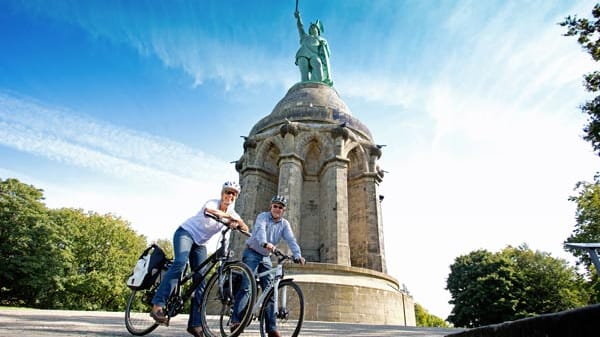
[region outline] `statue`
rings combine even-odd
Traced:
[[[331,69],[329,61],[330,51],[326,39],[320,36],[324,31],[322,23],[318,20],[310,25],[308,34],[305,32],[300,13],[297,9],[294,14],[297,19],[297,25],[300,37],[300,47],[296,54],[296,60],[295,64],[299,67],[301,74],[301,82],[312,81],[322,82],[332,86],[333,82],[331,78]]]

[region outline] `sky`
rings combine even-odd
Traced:
[[[583,89],[583,75],[597,67],[572,37],[564,37],[565,29],[557,24],[569,15],[589,18],[595,1],[509,1],[299,0],[299,9],[305,24],[321,19],[331,52],[331,75],[337,92],[357,118],[369,128],[376,144],[385,144],[379,164],[386,173],[381,185],[385,246],[388,274],[404,284],[414,299],[430,313],[445,319],[451,313],[450,295],[445,288],[451,265],[457,257],[482,248],[492,252],[523,244],[573,263],[573,257],[564,251],[562,242],[574,231],[576,205],[568,199],[578,181],[592,181],[600,160],[582,138],[586,117],[578,107],[592,96]],[[53,208],[67,207],[117,215],[150,240],[169,238],[180,223],[198,211],[206,199],[218,197],[222,181],[239,178],[232,163],[243,155],[243,139],[301,77],[293,59],[299,46],[294,0],[166,1],[82,1],[4,0],[0,2],[0,179],[15,178],[44,190],[46,206]]]

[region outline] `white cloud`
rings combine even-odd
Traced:
[[[48,206],[53,207],[72,207],[119,215],[132,222],[135,229],[153,239],[170,235],[171,230],[165,230],[163,226],[173,226],[184,220],[181,216],[190,216],[199,209],[207,199],[218,197],[220,182],[238,177],[231,165],[175,142],[116,126],[61,110],[44,107],[38,103],[0,93],[0,144],[21,151],[79,168],[95,177],[92,181],[79,181],[76,185],[57,183],[41,178],[35,179],[5,168],[1,172],[23,180],[45,190]]]

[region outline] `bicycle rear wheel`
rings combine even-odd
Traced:
[[[159,325],[155,321],[149,314],[153,304],[151,302],[157,288],[157,284],[152,287],[152,288],[144,290],[132,290],[127,303],[125,313],[125,324],[127,329],[131,334],[139,336],[145,335],[156,329]]]
[[[222,289],[219,285],[219,276],[217,272],[211,277],[207,284],[202,298],[201,315],[201,320],[205,336],[214,337],[237,337],[249,322],[251,318],[251,309],[256,297],[256,282],[252,271],[243,262],[233,262],[228,264],[224,267],[222,272],[223,280]],[[234,299],[240,285],[244,279],[250,285],[249,289],[248,300],[249,303],[241,314],[241,324],[235,329],[231,331],[231,316],[233,312]]]
[[[289,278],[288,280],[283,280],[279,283],[278,292],[278,308],[276,314],[276,329],[282,337],[298,337],[303,323],[304,311],[304,300],[301,288]],[[271,288],[261,307],[260,316],[260,332],[262,337],[267,337],[267,310],[273,310],[272,305],[268,305],[269,299],[273,298],[275,289]]]

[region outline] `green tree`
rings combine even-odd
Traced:
[[[451,294],[450,304],[455,305],[447,320],[456,326],[465,327],[475,327],[505,321],[509,318],[515,304],[515,300],[511,291],[514,271],[509,261],[498,256],[486,250],[477,250],[467,255],[457,257],[450,267],[451,271],[447,280],[447,289]]]
[[[451,294],[451,302],[454,306],[448,321],[459,327],[474,327],[498,323],[536,315],[570,309],[585,305],[589,297],[583,278],[563,260],[552,258],[549,254],[541,252],[533,252],[524,245],[518,248],[508,247],[496,254],[485,250],[478,250],[466,255],[457,257],[452,265],[446,288]]]
[[[60,236],[56,226],[48,216],[46,207],[43,203],[43,191],[32,186],[24,184],[16,179],[0,180],[0,258],[2,262],[2,271],[0,275],[0,304],[23,305],[35,307],[44,307],[50,304],[54,291],[59,287],[57,276],[63,269],[63,255],[62,246],[57,244]]]
[[[592,11],[592,19],[584,18],[579,18],[576,16],[569,16],[559,25],[567,27],[567,32],[564,36],[577,36],[577,40],[584,50],[588,52],[594,61],[600,61],[600,4],[596,4]],[[593,100],[584,103],[581,107],[582,112],[588,114],[588,119],[587,124],[584,128],[584,139],[592,144],[593,149],[600,155],[600,96],[596,96]],[[595,71],[584,76],[586,90],[593,93],[597,93],[600,89],[600,71]]]
[[[81,210],[65,208],[51,211],[54,221],[64,229],[64,243],[69,251],[68,272],[64,275],[62,295],[55,305],[61,307],[69,309],[98,310],[120,310],[124,307],[126,296],[129,292],[125,282],[137,260],[140,253],[147,245],[145,237],[136,234],[130,227],[129,223],[111,214],[101,215],[93,212],[85,213]]]
[[[416,323],[418,327],[449,327],[448,323],[442,319],[436,316],[431,314],[419,304],[415,303],[414,307],[415,309]]]
[[[600,242],[600,177],[596,175],[594,183],[584,182],[578,182],[575,189],[577,195],[569,197],[569,200],[576,203],[576,224],[572,234],[567,239],[565,242]],[[600,302],[600,280],[594,266],[586,252],[578,249],[570,248],[565,249],[570,252],[578,259],[577,263],[585,266],[592,290],[590,303],[596,303]]]
[[[155,242],[158,246],[162,248],[165,254],[166,258],[171,259],[175,258],[174,257],[174,249],[171,240],[167,239],[157,239]]]
[[[127,222],[110,214],[102,215],[93,212],[85,213],[81,210],[67,208],[50,210],[43,203],[43,191],[32,186],[24,184],[15,179],[0,180],[0,257],[3,264],[0,276],[0,305],[15,305],[45,308],[57,308],[95,310],[122,310],[129,290],[124,284],[140,254],[147,245],[146,238],[135,233]]]

